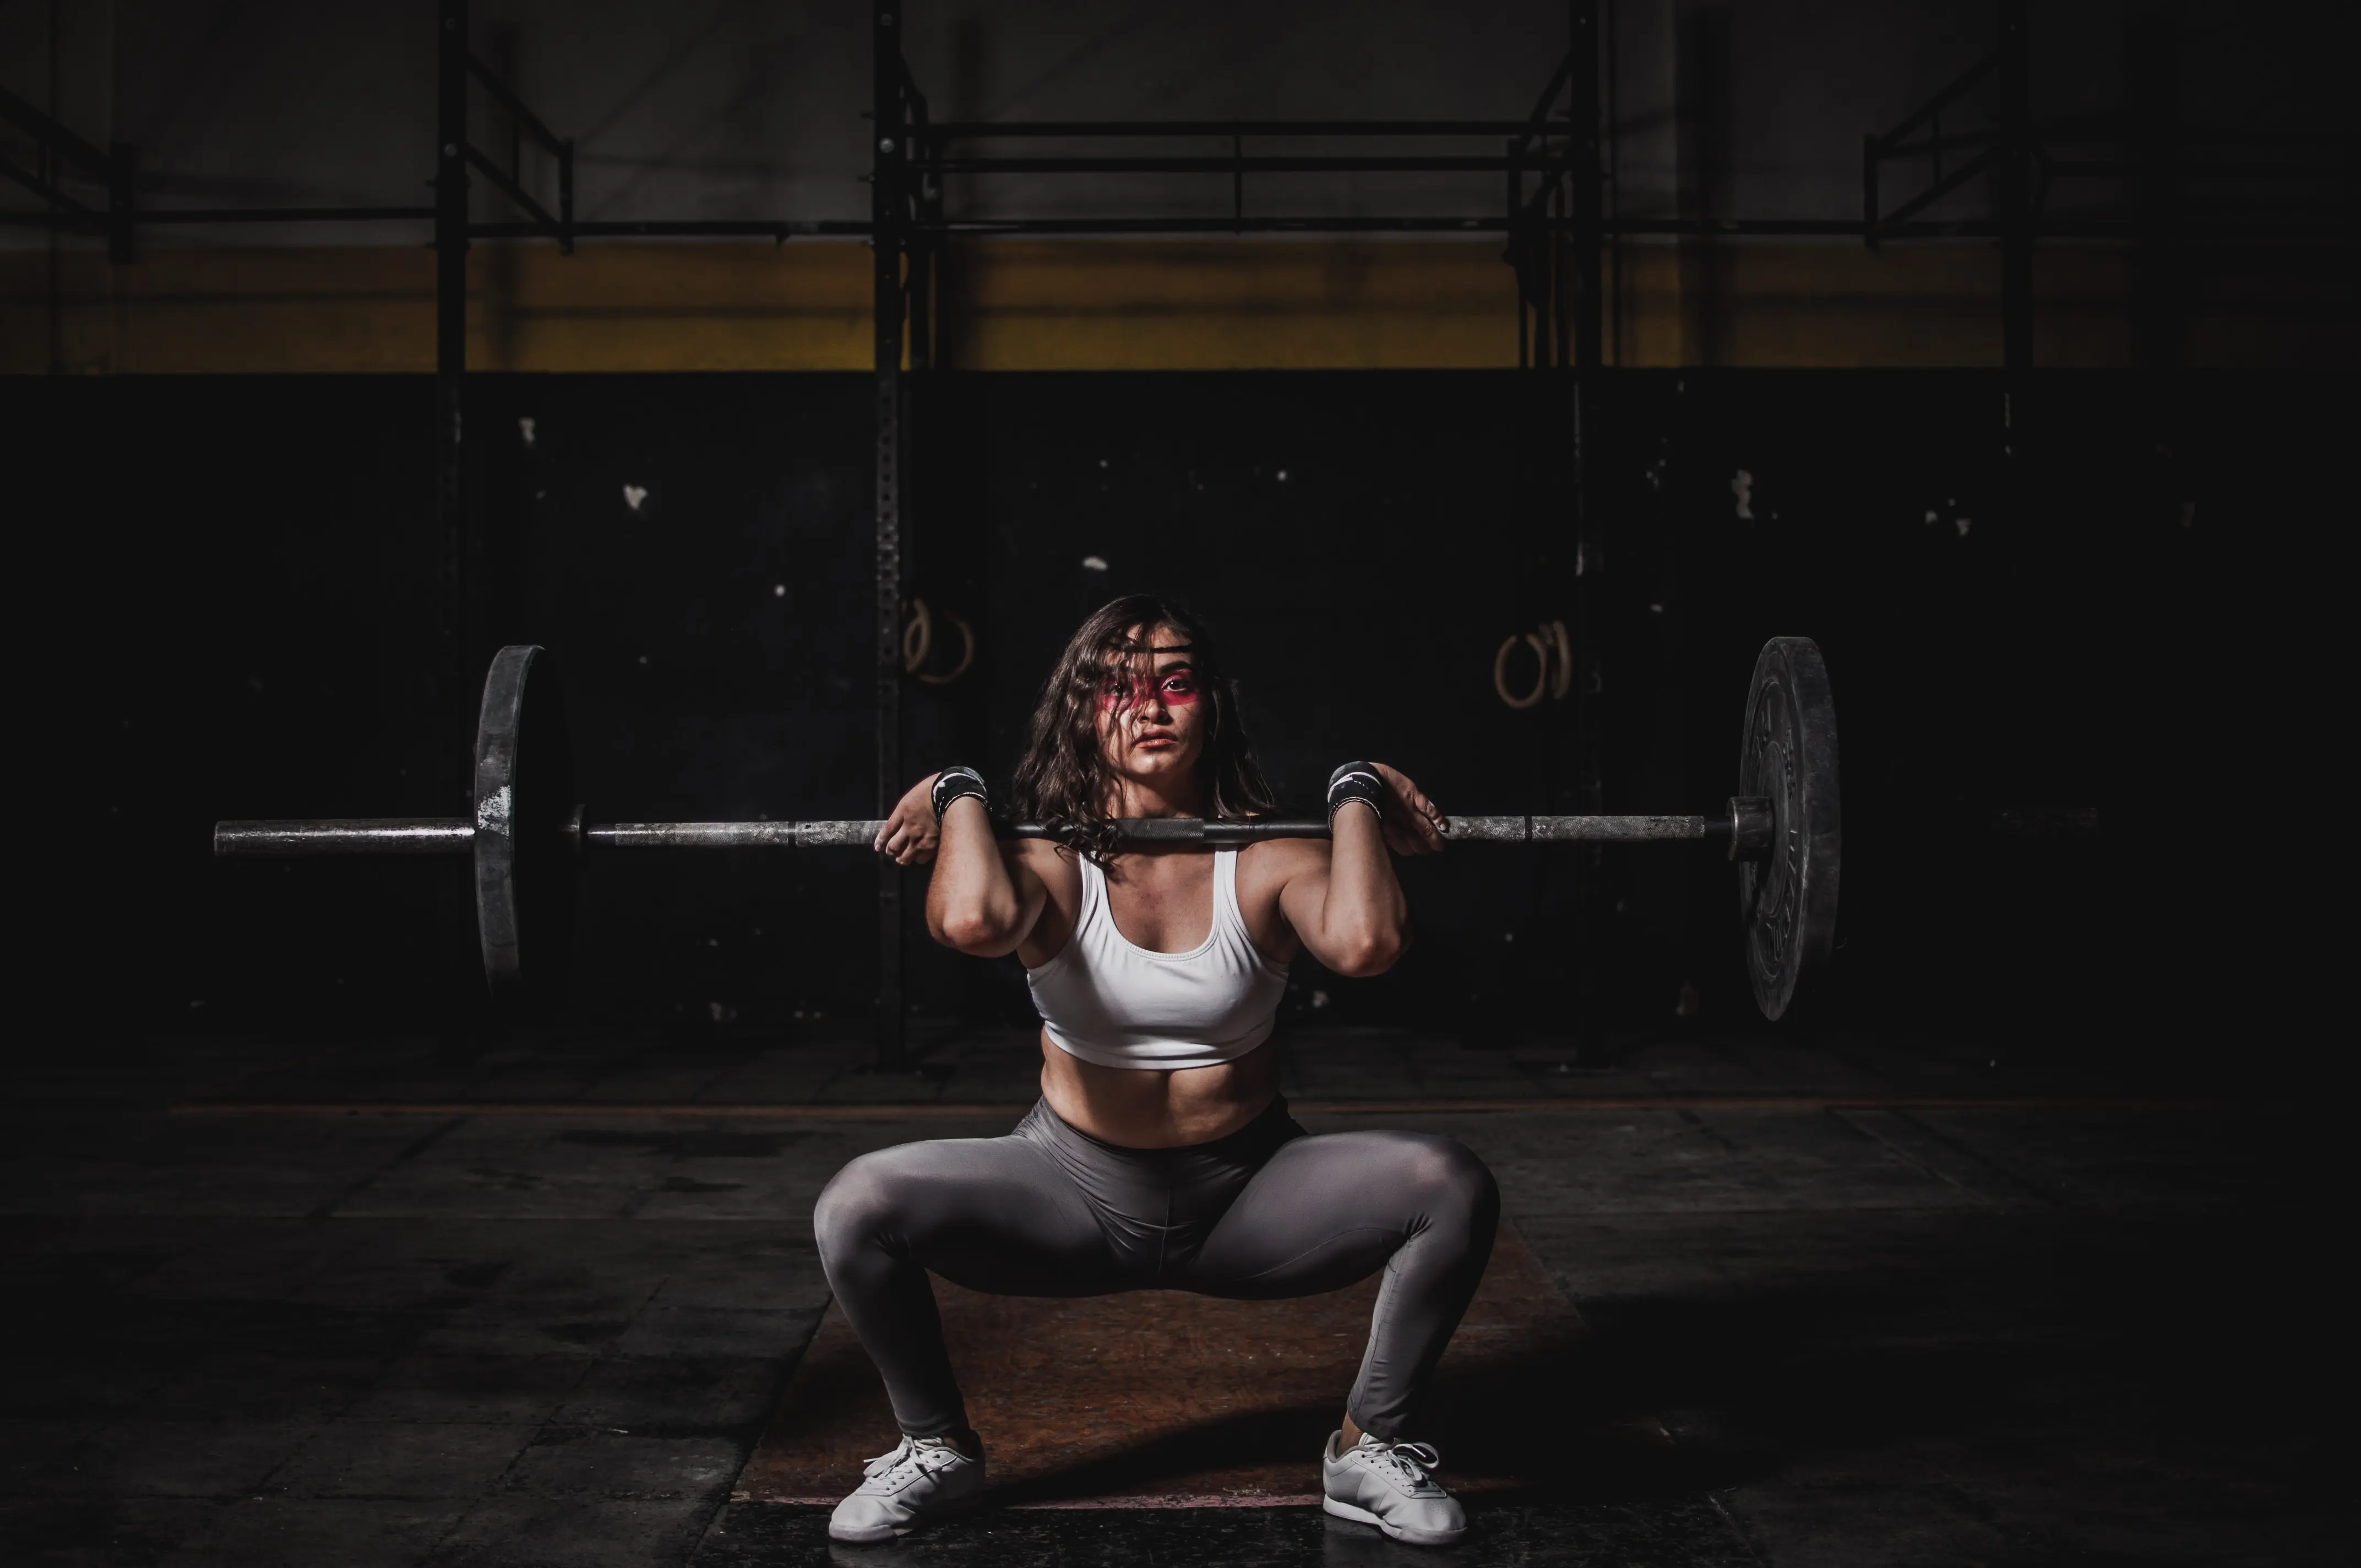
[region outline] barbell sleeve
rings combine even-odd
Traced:
[[[870,847],[884,820],[849,820],[610,823],[588,825],[580,833],[586,848],[605,849],[662,848],[785,848]]]
[[[469,853],[477,831],[472,821],[465,817],[221,821],[214,828],[214,850],[216,856],[391,855],[397,856],[455,855]]]

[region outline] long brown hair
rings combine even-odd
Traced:
[[[1079,626],[1041,689],[1013,784],[1012,804],[1018,817],[1064,830],[1065,841],[1102,865],[1117,851],[1113,824],[1102,813],[1113,775],[1100,750],[1097,727],[1098,701],[1111,659],[1139,652],[1128,634],[1144,627],[1152,644],[1157,628],[1169,627],[1189,644],[1206,717],[1199,774],[1213,818],[1233,818],[1268,814],[1276,801],[1251,748],[1239,716],[1235,685],[1222,666],[1206,627],[1187,609],[1151,595],[1126,595],[1102,607]]]

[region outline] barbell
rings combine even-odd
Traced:
[[[551,662],[540,646],[509,645],[494,655],[484,687],[474,751],[472,815],[452,817],[219,821],[213,831],[216,856],[442,855],[471,857],[482,966],[495,1000],[515,999],[527,984],[526,947],[560,946],[570,927],[577,863],[587,852],[635,849],[868,849],[883,823],[876,820],[682,822],[590,822],[574,797],[566,723]],[[1766,643],[1756,663],[1745,710],[1737,793],[1719,815],[1461,816],[1446,818],[1446,841],[1485,844],[1719,842],[1737,867],[1746,963],[1758,1007],[1774,1021],[1790,1008],[1798,981],[1826,964],[1833,950],[1841,856],[1837,729],[1824,659],[1810,639],[1783,636]],[[1116,824],[1122,841],[1215,847],[1330,834],[1325,819],[1130,818]],[[999,824],[1001,838],[1052,838],[1057,831],[1035,823]]]

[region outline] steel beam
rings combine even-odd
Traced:
[[[1602,172],[1600,153],[1602,132],[1599,58],[1599,7],[1598,0],[1572,0],[1570,135],[1576,146],[1570,176],[1576,287],[1573,312],[1574,365],[1578,372],[1593,372],[1600,366],[1604,319],[1601,291]]]
[[[875,432],[874,555],[876,808],[883,817],[902,791],[901,722],[901,643],[905,289],[902,276],[905,181],[908,152],[904,104],[900,0],[873,0],[872,221]],[[876,1065],[883,1070],[899,1069],[906,1058],[902,872],[888,861],[878,869],[878,980],[874,1015]]]
[[[2032,367],[2032,260],[2034,232],[2031,192],[2033,146],[2029,90],[2028,5],[2026,0],[1998,0],[1997,75],[2000,126],[1999,156],[1996,171],[2001,225],[2004,364],[2010,372],[2024,372]]]
[[[466,355],[469,186],[467,158],[468,0],[439,0],[437,148],[434,243],[436,263],[434,473],[437,543],[435,563],[435,705],[439,715],[455,719],[467,712],[473,694],[466,676],[466,570],[469,540],[464,485],[464,387]],[[468,789],[470,780],[456,773],[437,782],[455,797]]]

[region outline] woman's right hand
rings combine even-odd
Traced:
[[[930,774],[920,780],[897,802],[873,840],[872,848],[903,866],[928,863],[934,859],[939,840],[939,827],[931,804],[931,789],[939,774]]]

